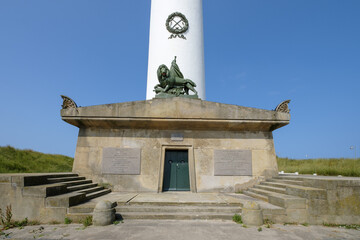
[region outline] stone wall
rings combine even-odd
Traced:
[[[0,174],[0,207],[4,214],[7,206],[11,206],[14,220],[22,220],[26,218],[30,220],[36,220],[42,222],[46,222],[55,221],[62,222],[66,213],[66,208],[57,208],[47,209],[45,206],[45,195],[24,185],[24,176],[34,176],[38,174]],[[61,210],[61,214],[59,214]]]
[[[130,129],[110,129],[88,128],[80,128],[75,157],[73,171],[81,175],[92,179],[96,181],[108,183],[112,185],[114,191],[127,191],[156,192],[161,191],[163,168],[162,161],[164,161],[164,149],[188,149],[189,153],[190,174],[191,190],[194,192],[235,192],[235,184],[238,189],[243,185],[254,184],[258,178],[277,176],[277,166],[272,134],[271,132],[215,131],[178,130]],[[103,148],[141,148],[141,171],[140,175],[130,175],[102,174],[102,170]],[[214,176],[214,150],[251,150],[252,154],[252,176]],[[172,141],[170,135],[174,133],[179,133],[183,135],[183,141]]]
[[[339,224],[360,224],[360,182],[359,178],[318,179],[308,178],[303,179],[307,186],[315,186],[326,190],[326,193],[324,197],[318,197],[308,196],[308,210],[310,218],[310,222],[314,224],[330,223]]]

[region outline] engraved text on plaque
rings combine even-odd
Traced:
[[[102,173],[105,174],[109,174],[132,175],[140,175],[140,171],[141,155],[140,157],[141,149],[139,148],[103,148]]]
[[[251,150],[214,150],[214,176],[252,176],[252,154]]]

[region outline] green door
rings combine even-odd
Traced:
[[[163,191],[190,191],[189,177],[188,156],[188,150],[166,150],[165,153],[164,175],[163,186]]]

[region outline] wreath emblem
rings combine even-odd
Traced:
[[[186,17],[182,13],[178,12],[175,12],[170,15],[169,16],[166,21],[166,27],[169,32],[172,33],[169,38],[170,39],[178,37],[186,40],[186,37],[182,34],[184,33],[188,30],[189,26],[189,23]]]

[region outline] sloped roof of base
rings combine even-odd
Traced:
[[[236,131],[272,131],[290,123],[290,114],[268,110],[259,109],[221,103],[205,101],[197,99],[189,99],[177,97],[168,99],[155,99],[151,100],[119,103],[64,109],[61,110],[61,116],[64,121],[80,128],[84,128],[88,127],[95,128],[154,129],[181,130],[213,130]]]

